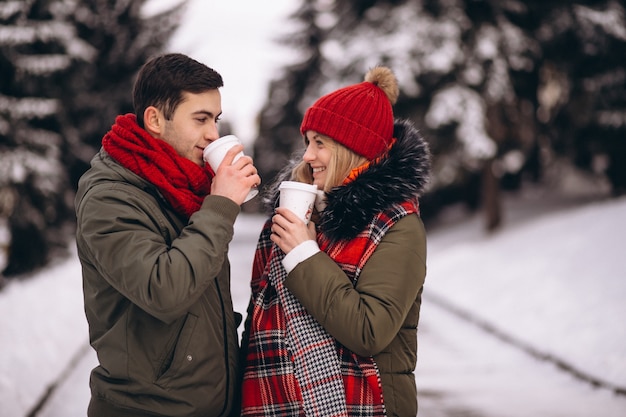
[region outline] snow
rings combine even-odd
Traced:
[[[452,125],[457,124],[457,135],[464,148],[464,156],[471,161],[478,160],[485,160],[494,156],[497,152],[497,147],[494,141],[487,135],[482,117],[484,113],[484,102],[476,91],[460,85],[453,85],[442,89],[435,94],[431,105],[425,117],[426,124],[432,128],[443,125]]]
[[[545,206],[546,195],[539,195],[534,200],[508,199],[507,210],[526,211],[524,218],[509,216],[509,222],[499,233],[484,234],[475,220],[449,218],[446,225],[428,230],[428,271],[422,311],[420,353],[417,377],[428,376],[431,383],[451,386],[470,402],[493,408],[499,399],[477,395],[480,391],[533,386],[527,364],[533,355],[564,364],[580,374],[613,388],[626,389],[626,333],[622,318],[626,316],[626,269],[622,257],[622,245],[626,231],[626,198],[598,201],[541,214],[540,204]],[[79,411],[44,415],[70,417],[83,414],[88,400],[88,370],[95,362],[95,356],[87,342],[87,328],[83,310],[80,267],[74,250],[68,259],[59,260],[44,270],[22,279],[10,280],[0,294],[0,332],[3,342],[3,353],[0,357],[0,416],[26,416],[53,385],[65,378],[75,363],[83,363],[84,373],[68,377],[75,379],[72,394],[77,401],[64,401],[64,407],[74,406]],[[237,221],[230,253],[233,271],[233,295],[236,311],[245,311],[249,293],[248,285],[254,246],[263,216],[243,213]],[[616,397],[608,389],[594,392],[592,401],[585,397],[559,399],[558,392],[548,393],[542,388],[548,379],[565,381],[566,386],[582,385],[567,372],[554,372],[537,383],[532,406],[520,404],[526,411],[540,408],[544,404],[561,400],[564,407],[582,410],[580,416],[594,414],[589,407],[604,407],[604,416],[614,415]],[[431,369],[447,348],[469,356],[492,355],[491,360],[513,368],[504,374],[481,372],[471,378],[451,376],[464,357],[458,355],[458,362],[446,362],[446,369]],[[492,340],[477,337],[471,328],[460,328],[441,312],[441,306],[493,332],[496,337]],[[501,355],[492,346],[498,338],[507,340],[511,350]],[[53,398],[48,407],[61,400]]]
[[[2,404],[2,416],[23,416],[32,408],[48,387],[65,369],[72,358],[86,342],[87,326],[82,306],[81,270],[75,253],[70,258],[32,276],[28,276],[20,280],[11,280],[0,293],[0,334],[2,338],[3,352],[0,356],[0,404]]]
[[[512,336],[521,344],[537,352],[554,357],[591,378],[616,387],[626,388],[626,326],[620,325],[617,318],[626,317],[626,265],[622,262],[624,237],[626,233],[626,200],[611,203],[598,203],[538,219],[530,225],[524,224],[506,229],[500,233],[469,243],[461,242],[433,255],[439,262],[431,261],[429,269],[429,285],[433,292],[477,320],[487,322],[501,332]]]

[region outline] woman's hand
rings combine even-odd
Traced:
[[[278,245],[283,252],[288,253],[301,243],[307,240],[315,240],[316,236],[315,225],[313,222],[309,222],[308,226],[296,215],[287,208],[278,207],[275,214],[272,218],[273,224],[271,228],[272,233],[271,240]]]

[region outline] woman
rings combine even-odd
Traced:
[[[272,207],[276,205],[279,180],[293,180],[314,184],[325,193],[322,206],[308,226],[287,209],[277,207],[261,233],[255,257],[251,284],[252,294],[243,340],[245,366],[242,390],[242,416],[385,416],[416,416],[417,398],[414,375],[417,351],[417,327],[426,267],[426,240],[417,200],[427,181],[430,167],[428,146],[409,122],[394,120],[392,108],[398,97],[397,79],[387,67],[376,67],[368,72],[364,82],[343,88],[322,97],[306,112],[300,129],[307,147],[300,162],[284,171],[273,190]]]

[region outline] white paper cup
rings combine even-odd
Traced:
[[[203,159],[208,164],[215,173],[223,160],[227,152],[234,146],[241,143],[235,135],[226,135],[210,143],[203,151]],[[247,202],[258,194],[258,189],[251,189],[244,202]],[[233,160],[233,163],[245,154],[242,151],[237,154]]]
[[[215,172],[216,171],[230,148],[240,143],[239,139],[233,135],[226,135],[212,142],[207,146],[205,148],[203,152],[203,158]],[[244,154],[241,152],[234,158],[233,163]]]
[[[316,185],[293,181],[282,181],[279,187],[280,196],[279,199],[279,206],[284,207],[290,210],[294,213],[307,224],[310,220],[317,195],[317,187]]]

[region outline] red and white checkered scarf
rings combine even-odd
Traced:
[[[385,416],[382,387],[376,363],[372,357],[362,357],[350,351],[330,336],[314,318],[310,316],[295,298],[283,285],[287,274],[282,265],[283,253],[270,239],[272,221],[268,221],[262,231],[255,255],[252,278],[252,303],[249,313],[248,341],[242,390],[242,416],[322,416],[326,417],[343,416]],[[412,201],[396,205],[374,217],[365,230],[350,241],[331,241],[322,234],[318,234],[320,249],[328,254],[342,269],[355,285],[362,269],[388,230],[401,218],[409,214],[418,212],[417,201]]]

